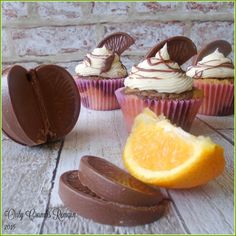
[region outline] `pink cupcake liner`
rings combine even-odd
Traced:
[[[82,103],[84,107],[95,110],[110,110],[119,109],[120,107],[115,95],[115,91],[119,88],[123,86],[124,86],[124,78],[106,79],[97,79],[94,77],[87,79],[77,77],[75,80],[80,93],[81,99],[81,103]]]
[[[193,121],[200,107],[202,102],[201,98],[197,99],[181,100],[163,100],[165,99],[159,100],[151,99],[145,98],[147,99],[142,99],[135,95],[127,95],[123,93],[124,88],[121,88],[115,91],[116,96],[121,108],[127,126],[128,132],[130,132],[134,121],[135,117],[142,112],[144,108],[148,107],[151,110],[158,115],[163,114],[174,124],[183,128],[184,130],[189,131]]]
[[[223,116],[230,115],[234,114],[234,85],[232,84],[218,84],[202,83],[201,81],[195,80],[194,82],[194,86],[204,91],[204,97],[203,102],[200,108],[198,113],[201,114],[212,116]]]

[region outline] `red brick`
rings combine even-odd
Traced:
[[[19,18],[26,18],[27,16],[27,4],[29,3],[23,2],[3,2],[2,5],[2,17],[3,21]]]
[[[10,51],[10,47],[8,43],[8,38],[6,37],[8,37],[5,29],[2,29],[2,54],[3,58],[5,57],[9,57],[11,55]]]
[[[94,2],[93,5],[92,9],[92,13],[96,15],[122,15],[127,14],[127,13],[129,9],[129,5],[131,4],[124,2]]]
[[[185,3],[185,10],[190,11],[194,11],[206,13],[210,12],[214,12],[218,10],[221,10],[224,5],[224,3],[220,2],[187,2],[189,3]]]
[[[96,45],[95,38],[95,26],[90,26],[87,25],[83,26],[79,26],[57,27],[42,27],[29,29],[19,30],[13,30],[12,37],[17,55],[21,56],[30,55],[42,56],[43,55],[55,55],[61,53],[79,52],[82,50],[89,50]]]
[[[88,3],[70,2],[37,2],[35,6],[36,8],[37,14],[43,19],[56,19],[60,20],[67,19],[73,19],[80,18],[84,15],[82,15],[82,10],[83,6],[88,5]]]
[[[234,2],[226,2],[225,4],[226,8],[234,8],[234,4],[235,6]]]
[[[138,2],[136,3],[135,4],[135,9],[138,10],[136,11],[141,13],[143,12],[145,13],[150,12],[154,13],[158,11],[158,12],[163,11],[173,10],[176,9],[177,4],[174,2]]]
[[[190,36],[192,39],[196,44],[198,48],[207,43],[217,39],[223,39],[228,41],[233,45],[234,30],[234,26],[233,22],[222,22],[217,21],[213,22],[195,22],[193,23]]]
[[[234,8],[235,6],[234,2],[226,2],[225,5],[225,11],[228,12],[232,12],[230,13],[234,14]]]
[[[105,31],[106,35],[112,32],[121,31],[127,32],[129,34],[135,38],[135,45],[132,46],[132,50],[141,50],[145,52],[151,47],[155,45],[158,42],[172,36],[178,35],[182,35],[184,34],[184,30],[185,24],[181,22],[168,22],[164,23],[156,22],[139,22],[135,23],[131,23],[113,24],[109,24],[105,25]]]

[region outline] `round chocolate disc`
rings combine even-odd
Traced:
[[[99,48],[104,46],[104,45],[109,49],[115,52],[119,55],[120,55],[126,50],[133,44],[134,44],[134,40],[131,36],[126,33],[122,32],[118,32],[111,34],[104,38],[97,46]]]
[[[118,202],[118,203],[131,205],[138,206],[150,206],[155,205],[159,203],[164,199],[159,189],[150,186],[138,180],[123,170],[102,158],[91,156],[85,156],[81,158],[79,169],[80,171],[80,179],[82,184],[86,186],[98,195],[110,201]]]
[[[59,195],[65,206],[74,212],[84,217],[92,220],[99,223],[111,225],[122,226],[132,226],[145,224],[150,223],[157,220],[164,214],[165,206],[164,202],[154,206],[148,207],[137,207],[130,205],[125,205],[114,202],[112,202],[102,198],[94,193],[88,188],[82,185],[77,170],[69,171],[65,173],[60,177],[59,190]]]
[[[146,59],[151,57],[155,57],[156,53],[167,43],[167,49],[171,60],[178,63],[180,65],[184,64],[187,61],[197,53],[197,50],[195,45],[192,40],[186,37],[182,36],[176,36],[167,39],[157,44],[152,48],[151,48],[145,56]]]

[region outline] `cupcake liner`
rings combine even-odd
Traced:
[[[199,110],[199,114],[202,114],[212,116],[221,116],[232,115],[234,112],[234,85],[232,84],[224,84],[222,83],[212,84],[204,82],[203,84],[200,80],[195,80],[194,82],[194,86],[204,91],[204,97],[203,102]]]
[[[81,98],[81,102],[84,107],[95,110],[110,110],[119,109],[120,107],[115,95],[115,90],[116,90],[121,87],[124,86],[124,78],[106,79],[97,79],[100,77],[92,77],[87,79],[77,77],[75,80],[80,93]]]
[[[130,132],[134,121],[135,117],[142,112],[144,108],[148,107],[151,110],[158,115],[164,114],[172,123],[183,128],[184,130],[189,131],[193,121],[195,117],[202,102],[201,98],[197,99],[181,100],[163,100],[165,99],[159,100],[151,99],[147,98],[143,99],[135,95],[127,95],[123,93],[123,88],[119,88],[115,93],[125,119],[128,132]]]

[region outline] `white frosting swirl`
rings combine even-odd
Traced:
[[[126,78],[124,83],[126,87],[133,89],[146,90],[154,90],[160,93],[174,93],[178,94],[192,89],[193,81],[191,78],[187,77],[180,67],[176,62],[171,61],[167,49],[167,44],[165,44],[161,50],[156,53],[155,57],[149,58],[140,63],[136,66],[132,67],[130,75]]]
[[[117,78],[124,77],[127,75],[127,71],[120,61],[118,54],[114,53],[110,50],[104,46],[101,48],[95,48],[92,52],[87,54],[85,59],[82,63],[77,65],[75,69],[75,71],[77,75],[86,76],[99,76],[109,78]]]
[[[196,66],[192,66],[188,67],[186,74],[191,77],[194,78],[221,78],[234,77],[234,68],[232,62],[229,58],[227,58],[221,53],[220,53],[217,48],[215,51],[207,56],[205,56],[202,60],[198,62]]]

